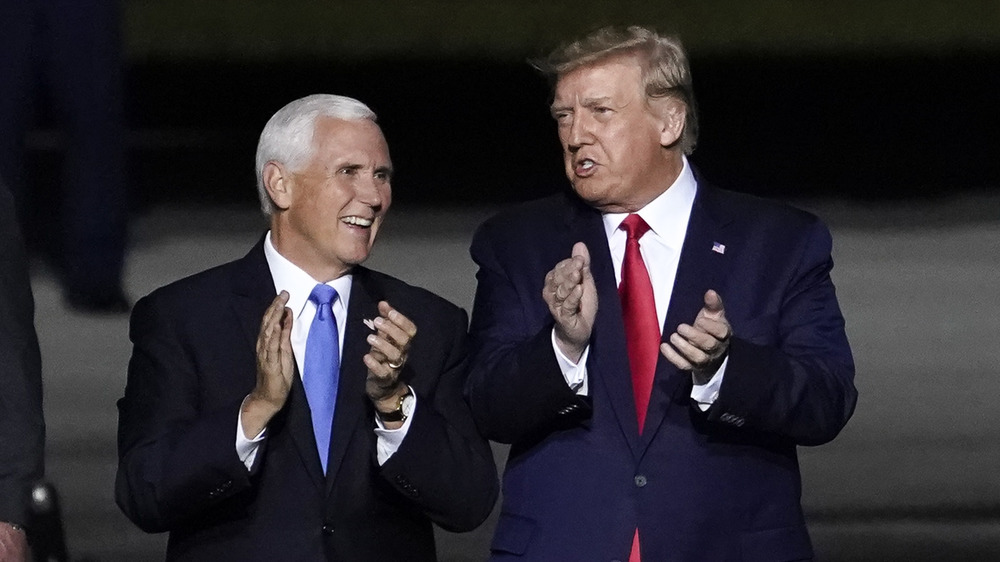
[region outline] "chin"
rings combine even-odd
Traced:
[[[586,185],[591,182],[578,180],[572,183],[573,190],[577,193],[577,195],[585,201],[594,206],[598,206],[607,199],[607,191],[600,186],[594,185]]]

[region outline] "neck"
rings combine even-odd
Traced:
[[[350,273],[353,266],[328,259],[314,249],[313,245],[305,243],[300,238],[281,229],[277,217],[271,223],[271,241],[276,251],[283,257],[296,266],[304,271],[311,277],[321,283],[326,283]]]

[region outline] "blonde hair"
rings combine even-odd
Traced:
[[[651,30],[638,26],[630,26],[624,29],[612,27],[602,28],[581,39],[560,47],[554,51],[545,59],[533,62],[534,66],[548,77],[553,87],[561,77],[574,70],[618,56],[636,56],[642,68],[641,75],[643,89],[648,99],[671,97],[685,104],[685,126],[678,144],[684,154],[691,154],[696,146],[698,133],[698,122],[690,69],[687,55],[679,39],[671,36],[662,36]]]

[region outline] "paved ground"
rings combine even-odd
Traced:
[[[805,505],[820,561],[918,560],[1000,560],[1000,478],[996,477],[1000,436],[996,404],[1000,391],[1000,348],[995,341],[1000,331],[1000,267],[1000,199],[988,197],[911,205],[904,211],[858,204],[807,204],[829,221],[835,233],[835,278],[856,358],[861,397],[855,417],[835,443],[801,452]],[[121,395],[129,352],[127,319],[81,316],[65,309],[53,280],[42,266],[33,275],[45,377],[49,476],[61,492],[69,547],[75,559],[85,557],[106,562],[161,559],[165,537],[144,535],[121,516],[111,497],[115,467],[116,399]],[[255,240],[262,224],[252,208],[157,209],[136,220],[127,276],[128,290],[136,297],[179,277],[242,255]],[[370,265],[431,289],[470,309],[476,271],[466,251],[471,231],[490,210],[432,211],[394,209]],[[453,562],[484,560],[493,521],[466,535],[441,534],[442,559]]]

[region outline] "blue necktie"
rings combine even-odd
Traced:
[[[303,384],[311,412],[313,429],[323,471],[326,473],[333,416],[336,399],[340,365],[339,348],[339,337],[336,319],[332,311],[332,304],[338,297],[336,289],[324,284],[317,284],[308,298],[317,305],[317,311],[309,330],[306,343],[303,379]]]

